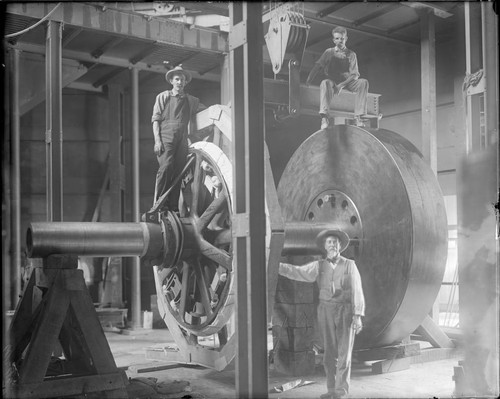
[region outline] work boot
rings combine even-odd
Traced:
[[[334,393],[332,392],[327,392],[327,393],[320,395],[320,399],[334,399]]]
[[[363,121],[360,116],[355,116],[354,121],[354,126],[361,127],[366,127],[365,123]]]
[[[322,116],[321,123],[321,130],[327,129],[329,126],[330,122],[328,117],[324,116],[323,118]]]

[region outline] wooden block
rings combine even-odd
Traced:
[[[277,340],[276,347],[285,350],[298,352],[303,351],[312,350],[312,346],[314,337],[314,327],[304,327],[300,328],[288,327],[273,326],[273,338]]]
[[[382,348],[373,348],[362,350],[358,350],[353,353],[356,359],[360,361],[368,361],[386,359],[390,359],[406,357],[418,355],[420,354],[420,343],[411,343],[409,344],[404,344],[381,347]]]
[[[275,303],[273,315],[273,325],[283,326],[284,327],[313,327],[315,318],[316,306],[315,304],[297,304]]]
[[[311,283],[295,281],[279,275],[277,284],[276,291],[275,301],[281,303],[291,303],[295,304],[304,303],[314,303],[314,284]]]
[[[51,380],[29,384],[21,384],[15,387],[15,398],[32,398],[34,397],[43,398],[76,395],[84,393],[101,392],[117,389],[121,391],[121,397],[128,397],[126,390],[126,385],[128,381],[124,371],[118,371],[110,374],[64,378],[55,378]]]
[[[411,363],[415,364],[434,361],[452,358],[457,356],[460,352],[455,348],[424,348],[419,355],[414,356],[410,358]]]
[[[305,351],[297,352],[282,350],[278,349],[274,354],[274,360],[275,370],[281,373],[294,376],[301,376],[313,374],[315,371],[315,355],[313,351]]]
[[[434,347],[441,348],[454,348],[454,344],[449,338],[442,330],[434,321],[430,316],[426,316],[419,327],[417,328],[416,333],[422,335],[424,339],[431,343]]]
[[[397,359],[385,360],[379,361],[372,364],[372,374],[380,374],[398,371],[409,369],[410,365],[410,358],[395,358]]]

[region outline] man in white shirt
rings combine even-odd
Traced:
[[[301,266],[297,266],[280,262],[279,273],[284,276],[294,280],[309,282],[317,282],[319,289],[318,322],[324,345],[324,366],[326,374],[328,392],[320,397],[322,399],[333,399],[345,397],[349,390],[352,351],[354,342],[354,335],[360,332],[362,328],[362,321],[360,317],[364,316],[365,304],[360,275],[355,262],[340,255],[349,246],[349,236],[341,230],[324,230],[318,236],[316,242],[319,248],[326,252],[326,257]]]

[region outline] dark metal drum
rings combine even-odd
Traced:
[[[307,139],[294,153],[283,174],[278,187],[278,195],[285,222],[301,221],[333,223],[344,229],[353,240],[344,255],[355,259],[361,275],[366,303],[366,313],[363,332],[356,338],[356,347],[363,348],[387,345],[400,341],[414,331],[429,312],[438,293],[444,272],[447,253],[447,222],[443,198],[435,176],[415,146],[398,134],[384,129],[373,130],[344,125],[340,125],[328,130],[318,131]]]

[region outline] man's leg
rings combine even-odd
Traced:
[[[320,87],[320,106],[319,113],[322,118],[321,129],[327,128],[329,124],[329,108],[334,96],[333,85],[333,81],[329,79],[326,79],[321,82]]]
[[[339,308],[338,317],[337,319],[336,317],[337,329],[338,357],[336,375],[336,394],[338,398],[348,394],[349,390],[351,367],[351,358],[354,341],[354,332],[352,328],[352,313],[350,309],[350,304],[346,304]]]
[[[346,89],[355,93],[355,108],[354,112],[356,117],[359,117],[367,113],[367,96],[369,88],[369,83],[366,79],[360,78],[353,81],[346,85]]]
[[[335,390],[335,383],[337,364],[337,345],[335,335],[335,330],[333,310],[320,303],[318,306],[318,322],[324,343],[324,355],[323,362],[326,375],[328,393],[334,394]]]
[[[170,180],[170,184],[172,184],[174,179],[181,173],[187,161],[188,150],[187,131],[185,136],[181,139],[175,152],[173,165],[172,172]],[[179,211],[179,200],[181,183],[180,185],[180,181],[172,190],[169,196],[168,202],[168,206],[170,210],[175,211]]]
[[[156,177],[155,190],[155,195],[154,202],[156,202],[165,192],[170,185],[173,173],[174,168],[175,146],[174,142],[171,140],[163,140],[164,147],[165,151],[161,155],[157,157],[159,165]]]

